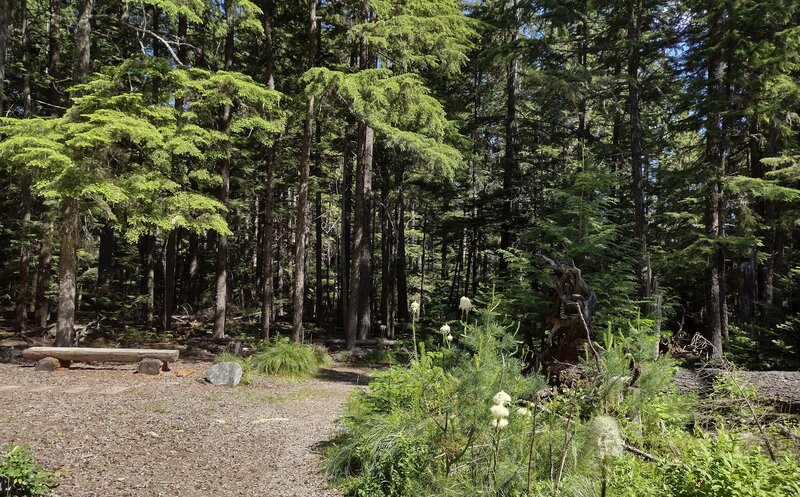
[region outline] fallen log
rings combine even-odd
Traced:
[[[57,347],[32,347],[23,351],[22,357],[28,360],[35,361],[49,357],[53,357],[62,361],[77,362],[120,362],[129,363],[138,362],[146,358],[158,359],[165,363],[178,361],[179,350],[134,349],[114,348]]]

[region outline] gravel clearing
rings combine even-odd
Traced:
[[[64,469],[54,496],[232,496],[333,497],[342,494],[327,486],[322,468],[322,449],[337,429],[335,423],[350,393],[368,380],[363,370],[334,367],[323,370],[319,378],[303,379],[260,377],[252,385],[235,387],[213,386],[202,380],[210,362],[174,362],[172,370],[153,377],[135,373],[136,365],[115,366],[74,364],[71,369],[40,373],[29,365],[0,364],[0,445],[27,443],[38,464],[50,470]],[[176,373],[194,373],[181,377]]]

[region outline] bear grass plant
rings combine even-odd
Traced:
[[[420,343],[418,358],[405,367],[399,365],[377,374],[369,389],[353,393],[342,420],[343,429],[326,452],[327,476],[348,495],[368,497],[411,496],[549,496],[597,497],[608,496],[648,496],[681,497],[693,495],[687,480],[696,488],[717,488],[701,496],[762,495],[758,493],[728,493],[713,482],[725,482],[724,464],[708,464],[709,457],[700,457],[702,447],[718,458],[723,456],[712,435],[700,436],[685,429],[694,422],[693,398],[675,393],[671,380],[676,366],[668,357],[654,358],[655,338],[638,324],[620,333],[607,332],[597,347],[600,351],[599,362],[588,355],[583,364],[585,379],[570,388],[550,390],[541,374],[527,372],[521,359],[527,352],[515,338],[515,326],[500,324],[493,302],[487,310],[470,312],[465,323],[450,327],[454,339],[433,350]],[[756,488],[769,488],[772,492],[763,495],[795,495],[797,466],[792,458],[773,463],[755,446],[729,456],[747,460],[740,464]],[[623,449],[632,445],[653,455],[650,459]]]
[[[304,377],[316,374],[320,366],[326,362],[328,358],[326,349],[320,346],[294,343],[287,338],[279,337],[272,341],[260,343],[256,348],[256,353],[246,358],[227,352],[222,352],[215,357],[214,362],[236,362],[241,365],[243,372],[241,383],[246,384],[251,384],[255,376],[270,375],[296,377]]]

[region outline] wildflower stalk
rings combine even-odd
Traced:
[[[532,489],[532,467],[535,441],[536,437],[536,418],[538,410],[538,403],[534,403],[532,415],[531,442],[530,442],[528,458],[527,479],[527,496],[530,497]]]
[[[499,447],[500,434],[500,430],[499,426],[495,428],[493,448],[492,473],[492,487],[496,493],[497,489],[497,481],[496,472],[497,462],[497,458]]]

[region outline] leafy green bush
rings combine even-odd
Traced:
[[[292,343],[288,338],[280,338],[264,346],[262,350],[248,359],[254,373],[259,374],[290,376],[294,377],[301,376],[308,376],[314,374],[325,359],[325,355],[321,354],[319,350],[309,345]]]
[[[785,459],[776,463],[767,458],[757,446],[746,447],[738,437],[723,430],[716,438],[705,435],[692,443],[682,461],[666,465],[666,481],[674,497],[760,497],[795,496],[800,495],[800,467],[793,459]]]
[[[727,438],[699,438],[684,430],[697,417],[691,397],[676,393],[672,380],[676,365],[667,357],[656,357],[656,339],[643,321],[620,332],[608,331],[598,343],[599,361],[586,354],[582,380],[572,389],[549,389],[541,375],[527,372],[520,358],[526,353],[516,338],[516,327],[500,323],[491,309],[471,314],[479,319],[464,325],[457,341],[431,351],[421,342],[419,356],[406,367],[396,366],[376,375],[368,390],[353,394],[345,412],[342,431],[327,452],[327,475],[349,495],[384,497],[441,496],[543,497],[548,496],[594,497],[602,496],[725,497],[800,495],[800,468],[791,458],[774,464],[754,448],[747,449]],[[654,455],[655,461],[622,450],[627,442]],[[670,463],[677,453],[687,454],[682,462]]]
[[[29,454],[26,445],[12,445],[4,447],[5,453],[0,454],[0,495],[17,497],[42,495],[54,486],[56,479],[60,476],[60,472],[50,472],[35,464],[33,457]]]

